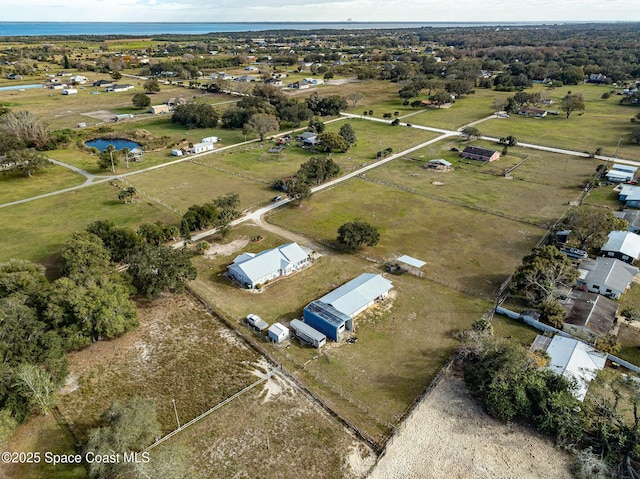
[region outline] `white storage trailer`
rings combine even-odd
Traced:
[[[295,319],[290,322],[291,327],[294,331],[296,336],[309,344],[314,347],[319,348],[326,343],[326,337],[324,334],[308,325],[297,319]]]

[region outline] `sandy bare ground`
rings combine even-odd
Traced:
[[[531,478],[558,479],[571,478],[569,457],[550,442],[531,429],[498,421],[485,414],[468,392],[462,378],[451,373],[443,379],[426,399],[418,407],[370,474],[368,479],[415,479],[440,478],[480,479],[492,478],[516,479]]]
[[[104,121],[111,121],[115,117],[115,113],[112,112],[107,110],[96,110],[98,111],[94,111],[82,113],[80,113],[84,116]]]

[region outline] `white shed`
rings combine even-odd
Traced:
[[[73,95],[78,93],[78,90],[76,89],[71,88],[67,89],[64,89],[62,92],[63,95]]]
[[[290,330],[286,327],[281,324],[282,323],[277,322],[272,325],[268,328],[268,336],[269,340],[276,343],[280,343],[284,341],[290,337]]]

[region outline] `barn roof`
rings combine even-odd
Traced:
[[[378,274],[368,273],[364,273],[321,298],[320,301],[330,305],[338,311],[350,317],[365,306],[378,297],[389,291],[393,287],[391,282]]]

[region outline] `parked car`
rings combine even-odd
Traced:
[[[282,195],[278,195],[272,198],[272,200],[273,202],[277,202],[281,200],[282,200],[283,196]]]

